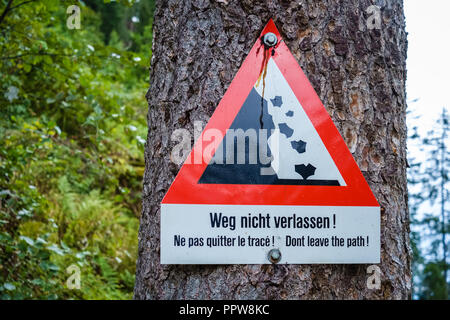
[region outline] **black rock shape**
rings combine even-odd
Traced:
[[[291,137],[293,133],[293,129],[289,127],[286,123],[282,123],[278,125],[281,133],[286,135],[287,138]]]
[[[304,153],[306,148],[306,142],[302,141],[303,140],[299,140],[297,141],[291,141],[291,144],[294,150],[295,150],[299,153]]]
[[[288,111],[285,115],[288,117],[292,117],[294,113],[293,111]]]
[[[303,179],[300,177],[296,179],[279,179],[275,172],[270,172],[271,164],[266,161],[262,162],[262,158],[257,156],[258,160],[256,164],[249,164],[250,154],[250,140],[245,142],[245,164],[237,164],[238,148],[235,135],[231,135],[232,131],[228,131],[217,150],[222,150],[223,152],[215,154],[213,158],[204,171],[197,183],[202,184],[254,185],[276,185],[331,186],[340,186],[338,180],[325,180]],[[269,102],[261,97],[254,88],[253,88],[232,123],[230,129],[241,129],[245,132],[249,129],[258,130],[262,128],[267,129],[263,139],[259,140],[259,144],[256,152],[267,151],[267,157],[272,158],[272,154],[267,139],[272,135],[276,125],[268,111]],[[234,154],[233,163],[226,164],[226,152],[228,143],[234,143]],[[262,143],[266,143],[268,148],[263,148]],[[263,167],[265,172],[262,174]]]
[[[253,88],[233,121],[228,132],[217,149],[224,151],[215,154],[213,158],[204,171],[198,183],[213,184],[272,184],[277,182],[277,174],[271,175],[266,171],[266,175],[261,175],[261,169],[270,167],[271,163],[266,161],[262,162],[262,159],[273,156],[268,143],[268,139],[273,133],[275,126],[272,117],[268,111],[268,101],[262,98],[254,88]],[[251,139],[245,139],[244,146],[245,164],[238,163],[241,150],[238,146],[236,135],[231,134],[237,129],[241,129],[245,132],[249,130],[257,132],[262,128],[268,130],[263,133],[255,150],[254,145],[250,143]],[[250,163],[250,153],[252,149],[256,151],[259,156],[256,163]],[[232,150],[232,163],[227,163],[227,153],[229,149]],[[300,178],[296,181],[303,181]],[[267,154],[262,155],[263,151]]]
[[[303,178],[305,180],[309,177],[315,174],[316,167],[312,166],[314,165],[309,164],[306,166],[303,164],[299,165],[295,165],[295,171],[300,174]]]
[[[282,97],[280,96],[275,96],[273,100],[272,98],[271,101],[274,107],[281,107],[282,103],[283,103],[282,101]]]

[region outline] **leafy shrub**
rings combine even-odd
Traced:
[[[91,7],[76,1],[45,0],[27,3],[9,12],[1,22],[0,51],[0,108],[0,299],[128,299],[132,297],[137,249],[137,234],[140,209],[141,180],[144,169],[143,150],[146,134],[146,107],[144,96],[147,86],[147,67],[150,57],[150,45],[142,43],[151,38],[150,20],[143,22],[140,35],[121,26],[122,39],[114,29],[109,37],[109,45],[105,44],[106,37],[100,32],[102,23],[109,17],[104,13],[108,5],[98,1],[86,1]],[[66,7],[72,3],[80,4],[82,15],[82,30],[69,30],[66,26]],[[66,269],[72,265],[79,266],[81,273],[81,287],[78,291],[67,288],[66,281],[70,275]],[[123,25],[127,25],[125,18],[140,11],[135,7],[125,8],[113,3]],[[133,45],[124,42],[123,32],[131,33],[127,38]],[[1,1],[0,12],[4,11],[5,1]],[[136,6],[147,5],[153,1],[144,1]],[[134,47],[134,52],[123,48]]]

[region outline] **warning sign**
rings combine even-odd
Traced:
[[[380,212],[378,204],[345,143],[316,93],[284,42],[274,24],[270,21],[245,60],[161,203],[161,264],[217,264],[312,263],[378,263],[380,258]]]

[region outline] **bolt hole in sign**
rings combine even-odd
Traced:
[[[280,35],[271,19],[254,45],[197,141],[161,203],[161,264],[268,264],[273,263],[302,264],[380,263],[380,208],[349,150],[315,91]]]

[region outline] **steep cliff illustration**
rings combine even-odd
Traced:
[[[345,186],[345,182],[307,115],[273,60],[269,59],[264,79],[257,82],[244,103],[200,179],[198,183],[213,184],[265,184],[288,185],[318,185]]]

